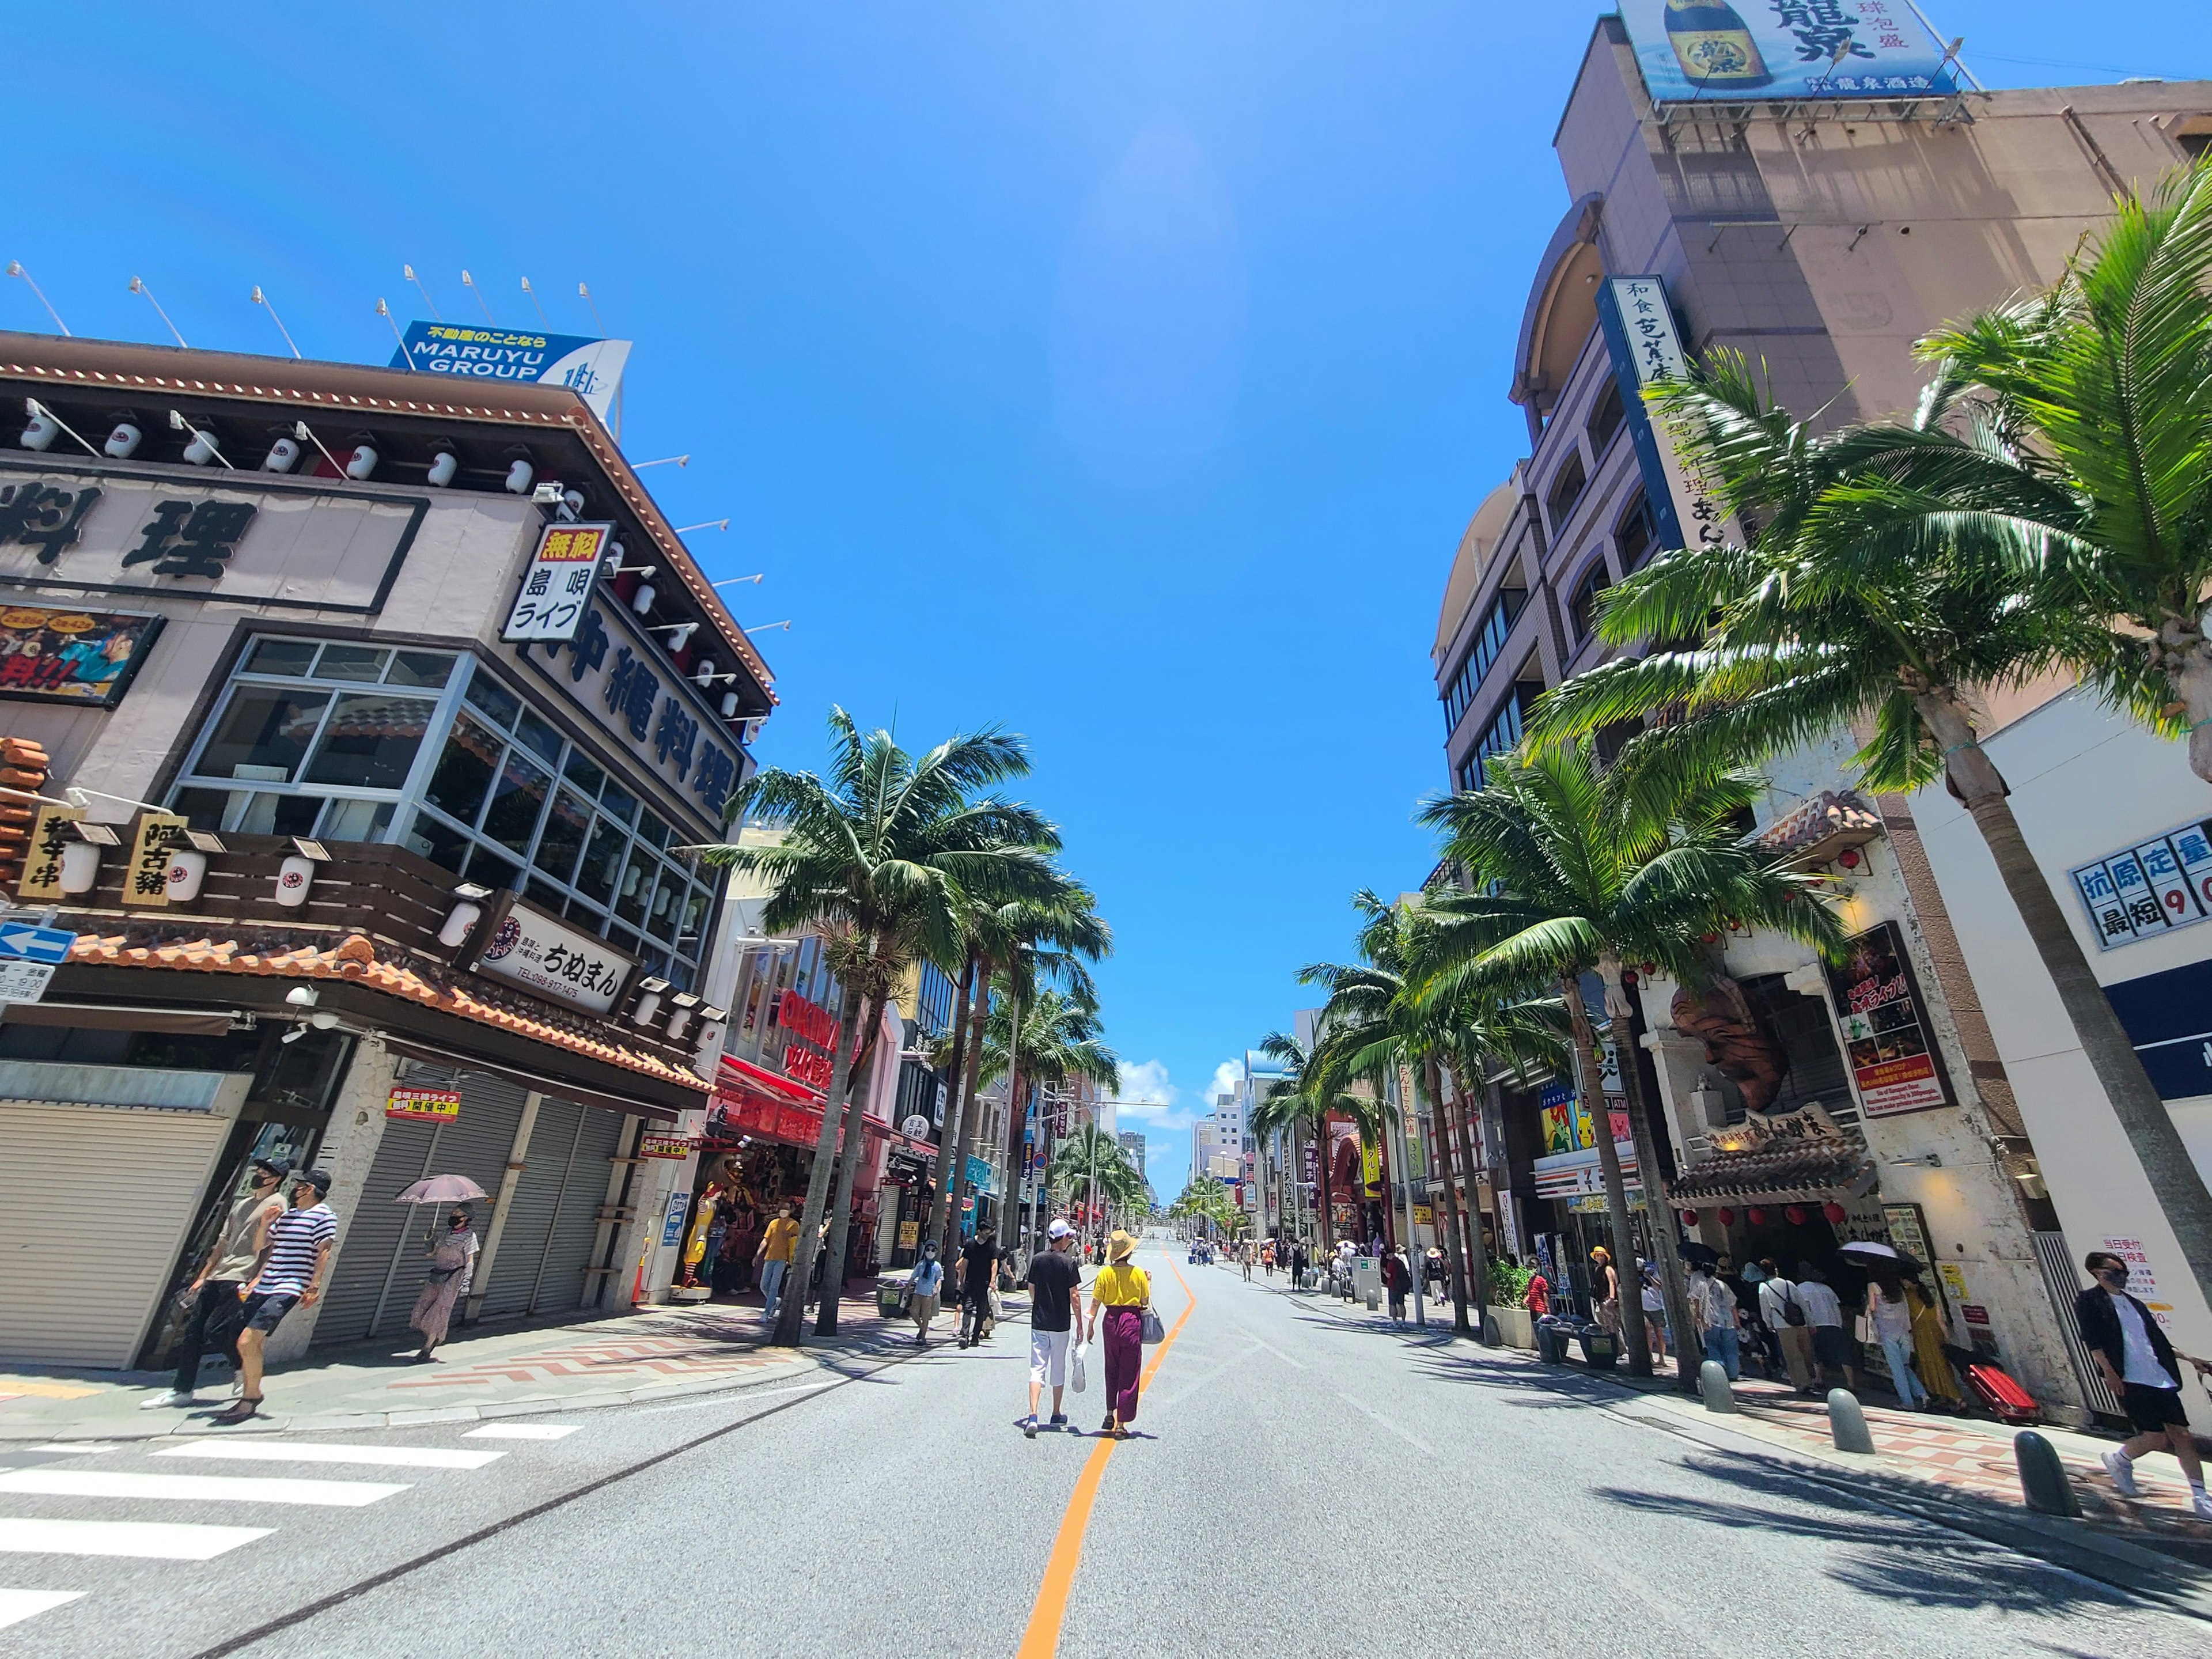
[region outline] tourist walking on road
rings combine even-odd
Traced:
[[[1411,1275],[1402,1254],[1394,1249],[1383,1257],[1381,1266],[1382,1277],[1387,1295],[1389,1316],[1395,1323],[1403,1324],[1407,1315],[1406,1297],[1411,1281]]]
[[[1811,1395],[1814,1392],[1815,1367],[1813,1352],[1813,1328],[1796,1285],[1782,1276],[1773,1259],[1762,1259],[1759,1264],[1765,1275],[1758,1291],[1761,1317],[1777,1338],[1781,1361],[1793,1386],[1802,1394]]]
[[[1148,1275],[1130,1263],[1136,1243],[1126,1231],[1116,1230],[1109,1243],[1109,1265],[1100,1270],[1092,1285],[1091,1337],[1104,1327],[1104,1369],[1107,1409],[1102,1433],[1125,1439],[1136,1414],[1142,1365],[1144,1313],[1150,1302]]]
[[[944,1270],[942,1263],[938,1260],[936,1241],[926,1240],[910,1279],[908,1310],[917,1327],[915,1345],[926,1346],[930,1326],[939,1310]]]
[[[1255,1249],[1248,1240],[1240,1249],[1238,1252],[1243,1281],[1249,1284],[1252,1282]]]
[[[1905,1299],[1901,1279],[1893,1264],[1882,1263],[1872,1266],[1863,1310],[1872,1338],[1881,1345],[1890,1371],[1893,1389],[1901,1405],[1915,1412],[1927,1409],[1928,1398],[1911,1367],[1911,1312]]]
[[[242,1423],[255,1416],[262,1402],[263,1351],[268,1336],[295,1305],[313,1305],[318,1299],[337,1228],[335,1215],[323,1200],[332,1179],[325,1171],[310,1170],[295,1178],[291,1208],[271,1221],[252,1277],[240,1289],[244,1326],[238,1337],[241,1393],[234,1406],[212,1420],[223,1424]]]
[[[991,1299],[999,1257],[994,1228],[984,1227],[963,1244],[960,1252],[962,1308],[959,1347],[969,1348],[983,1340],[993,1320]]]
[[[1857,1345],[1844,1323],[1840,1299],[1820,1270],[1808,1262],[1800,1261],[1795,1297],[1804,1310],[1812,1333],[1816,1391],[1826,1384],[1828,1369],[1833,1367],[1840,1375],[1846,1388],[1855,1393],[1859,1390]]]
[[[1294,1289],[1304,1291],[1306,1287],[1306,1275],[1309,1264],[1307,1252],[1302,1241],[1292,1244],[1291,1251],[1291,1267]]]
[[[241,1300],[244,1286],[256,1267],[270,1225],[288,1207],[279,1188],[290,1167],[283,1159],[255,1159],[250,1166],[250,1191],[233,1205],[222,1229],[185,1297],[192,1310],[178,1349],[178,1368],[171,1388],[143,1401],[141,1408],[193,1405],[199,1364],[210,1347],[239,1363],[237,1340],[241,1323]]]
[[[773,1323],[777,1315],[781,1291],[795,1252],[799,1226],[787,1203],[778,1207],[775,1218],[769,1224],[755,1255],[756,1274],[763,1296],[763,1323]]]
[[[1024,1435],[1034,1439],[1038,1429],[1037,1414],[1041,1391],[1048,1382],[1052,1389],[1051,1427],[1066,1427],[1063,1401],[1070,1345],[1083,1316],[1079,1264],[1073,1252],[1073,1231],[1065,1220],[1055,1218],[1048,1227],[1048,1245],[1032,1258],[1028,1269],[1031,1316],[1030,1374],[1028,1416],[1024,1424]]]
[[[1688,1300],[1692,1318],[1698,1334],[1705,1358],[1721,1364],[1729,1382],[1740,1380],[1740,1341],[1736,1322],[1737,1300],[1734,1291],[1705,1264],[1698,1263],[1689,1276]]]
[[[2130,1271],[2124,1258],[2108,1251],[2090,1252],[2084,1265],[2097,1283],[2077,1296],[2076,1316],[2081,1338],[2114,1393],[2118,1395],[2136,1434],[2101,1460],[2121,1492],[2133,1498],[2138,1492],[2134,1461],[2154,1450],[2170,1449],[2180,1464],[2190,1489],[2189,1507],[2198,1518],[2212,1519],[2212,1498],[2208,1498],[2201,1461],[2181,1403],[2179,1364],[2185,1357],[2202,1376],[2212,1376],[2212,1362],[2178,1354],[2148,1307],[2126,1290]]]
[[[457,1300],[468,1293],[480,1242],[472,1229],[471,1210],[462,1205],[448,1218],[447,1233],[429,1251],[430,1263],[425,1280],[408,1321],[409,1326],[422,1334],[422,1347],[413,1358],[418,1363],[431,1363],[435,1347],[444,1341]]]

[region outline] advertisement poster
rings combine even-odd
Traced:
[[[387,1119],[440,1123],[457,1121],[462,1099],[459,1091],[398,1088],[393,1088],[387,1097],[386,1114]]]
[[[2172,1331],[2173,1307],[2161,1299],[2154,1273],[2142,1240],[2138,1237],[2106,1236],[2101,1242],[2101,1249],[2119,1256],[2130,1268],[2127,1288],[2128,1292],[2148,1306],[2161,1326]]]
[[[1959,89],[1958,70],[1907,0],[1622,0],[1619,8],[1650,95],[1656,103],[1849,98],[1894,98],[1949,94]]]
[[[411,322],[389,367],[466,380],[556,385],[575,391],[603,423],[611,423],[612,403],[624,370],[632,342],[419,320]]]
[[[163,624],[160,616],[8,605],[0,606],[0,696],[112,708],[121,701],[142,658]]]
[[[501,635],[504,641],[568,641],[574,639],[598,575],[599,562],[612,541],[613,526],[610,523],[555,523],[545,526],[532,562],[526,567],[518,594]]]
[[[1892,1115],[1948,1105],[1952,1100],[1949,1081],[1927,1024],[1923,1000],[1896,923],[1888,921],[1850,939],[1844,963],[1826,969],[1856,1091],[1867,1117]]]
[[[2069,871],[2069,875],[2092,921],[2100,948],[2108,951],[2196,924],[2212,914],[2212,819],[2187,823],[2165,834]]]

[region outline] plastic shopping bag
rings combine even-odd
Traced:
[[[1072,1346],[1069,1358],[1068,1386],[1077,1394],[1084,1393],[1086,1383],[1086,1367],[1087,1346],[1079,1341]]]

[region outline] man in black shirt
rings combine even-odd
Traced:
[[[963,1245],[960,1252],[963,1315],[959,1346],[969,1347],[982,1340],[984,1327],[990,1318],[990,1292],[1000,1256],[994,1229],[985,1226]]]
[[[1024,1435],[1034,1439],[1038,1427],[1036,1413],[1042,1389],[1049,1382],[1053,1393],[1052,1427],[1063,1428],[1067,1421],[1062,1408],[1068,1353],[1073,1329],[1082,1322],[1082,1302],[1079,1261],[1073,1251],[1073,1230],[1064,1219],[1054,1219],[1048,1227],[1048,1247],[1034,1256],[1027,1270],[1031,1301],[1031,1373],[1029,1414],[1024,1424]]]

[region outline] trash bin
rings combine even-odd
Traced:
[[[1579,1334],[1579,1341],[1586,1364],[1590,1370],[1612,1370],[1617,1363],[1620,1349],[1619,1339],[1614,1334],[1599,1326],[1592,1325],[1583,1328]]]
[[[888,1318],[896,1318],[906,1311],[911,1281],[905,1279],[879,1280],[877,1289],[877,1300],[879,1315]]]
[[[1566,1334],[1555,1319],[1547,1316],[1537,1322],[1534,1330],[1535,1341],[1540,1361],[1547,1364],[1558,1364],[1568,1362],[1565,1349]]]

